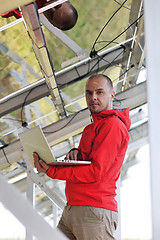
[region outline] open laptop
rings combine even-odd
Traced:
[[[47,164],[58,165],[87,165],[92,163],[90,161],[72,160],[56,160],[51,149],[43,132],[39,125],[35,127],[20,133],[19,136],[20,140],[22,144],[24,150],[27,154],[33,166],[34,166],[34,163],[33,152],[35,152],[39,155],[40,159],[44,160]]]

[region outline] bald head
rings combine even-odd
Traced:
[[[64,30],[68,30],[74,27],[76,23],[78,18],[78,14],[76,10],[73,6],[69,1],[62,3],[55,7],[48,10],[49,11],[44,12],[44,14],[50,22],[51,24],[60,29],[66,31]],[[48,2],[44,5],[47,5],[53,2],[57,1],[58,0],[53,0]]]
[[[111,91],[113,90],[113,85],[112,81],[107,75],[101,74],[96,74],[92,75],[92,76],[88,78],[88,81],[93,79],[97,79],[97,81],[101,81],[101,79],[107,80],[106,81],[108,86]]]

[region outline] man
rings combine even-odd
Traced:
[[[66,31],[64,30],[68,30],[74,27],[76,23],[78,18],[78,14],[76,10],[73,6],[69,1],[67,1],[52,8],[44,12],[44,14],[51,24],[60,29]],[[13,16],[14,16],[18,19],[19,18],[21,18],[21,14],[19,10],[17,9],[8,12],[0,15],[3,17],[7,18]],[[36,3],[38,8],[44,7],[45,6],[58,0],[52,0],[47,2],[47,0],[37,0]]]
[[[66,187],[65,191],[67,200],[67,205],[64,210],[62,217],[59,223],[58,227],[70,240],[111,240],[115,239],[113,235],[117,227],[118,211],[117,203],[115,199],[116,193],[116,182],[119,177],[121,168],[127,148],[129,139],[128,131],[130,127],[129,108],[123,111],[113,110],[113,100],[115,95],[110,78],[101,74],[97,74],[90,77],[86,84],[86,100],[88,108],[92,114],[93,122],[84,128],[78,149],[71,149],[69,153],[66,156],[67,159],[78,159],[89,160],[93,163],[87,166],[82,166],[64,167],[60,166],[56,167],[47,165],[43,160],[39,160],[38,154],[33,153],[36,168],[40,172],[46,173],[50,177],[54,179],[66,180]]]

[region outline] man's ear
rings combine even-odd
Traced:
[[[111,96],[112,101],[113,101],[115,96],[115,93],[112,89]]]

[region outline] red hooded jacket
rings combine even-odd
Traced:
[[[1,14],[0,15],[1,16],[5,18],[8,18],[14,16],[18,19],[21,18],[21,14],[19,10],[17,9]],[[46,1],[48,0],[37,0],[36,2],[38,9],[42,7],[43,7],[44,3],[48,2]]]
[[[103,208],[115,211],[118,211],[117,203],[115,199],[116,193],[116,182],[119,177],[121,168],[127,148],[129,140],[129,135],[128,131],[131,123],[129,116],[129,109],[125,109],[124,111],[116,110],[107,110],[97,114],[92,114],[93,119],[93,123],[86,126],[83,132],[80,143],[78,148],[83,156],[83,160],[90,160],[92,163],[86,166],[50,166],[47,172],[48,176],[54,179],[66,180],[66,186],[65,191],[68,205],[85,205]]]

